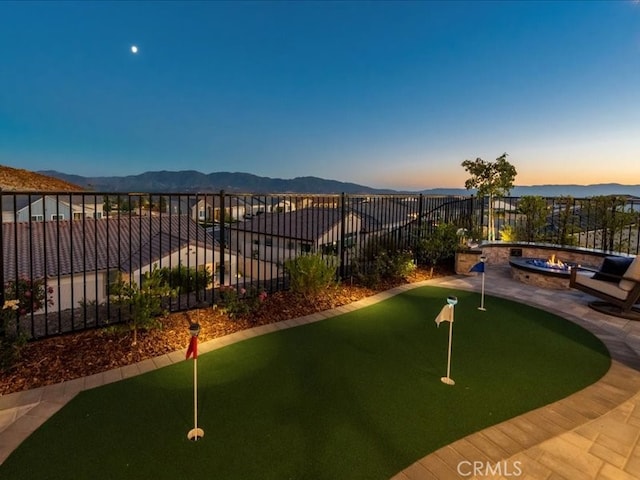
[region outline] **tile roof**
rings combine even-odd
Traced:
[[[341,208],[330,208],[310,207],[287,212],[266,214],[257,216],[248,221],[231,226],[232,230],[243,231],[281,237],[314,241],[327,232],[340,222]],[[401,225],[411,222],[417,213],[417,207],[413,205],[407,205],[400,202],[391,202],[387,201],[383,202],[368,203],[360,201],[349,203],[346,208],[347,215],[352,214],[362,219],[362,228],[370,232],[386,228],[391,225]]]
[[[168,215],[155,217],[140,217],[136,216],[111,217],[100,220],[89,219],[73,221],[2,223],[3,266],[5,280],[21,276],[37,278],[109,269],[119,269],[123,271],[132,271],[156,261],[190,243],[215,248],[216,241],[187,215]]]
[[[255,233],[294,239],[314,241],[322,235],[330,231],[334,226],[340,222],[340,210],[328,208],[306,208],[289,212],[275,213],[267,213],[253,217],[251,220],[232,225],[230,228],[239,232]]]

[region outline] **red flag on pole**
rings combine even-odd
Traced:
[[[192,336],[186,353],[186,359],[189,359],[192,355],[194,359],[197,359],[198,354],[197,351],[197,336]]]

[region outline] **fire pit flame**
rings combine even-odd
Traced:
[[[551,271],[559,271],[566,272],[570,270],[573,264],[564,262],[557,258],[555,254],[553,254],[547,259],[527,259],[525,262],[536,267],[549,269]]]
[[[552,254],[549,258],[546,263],[549,268],[556,268],[563,269],[568,268],[567,264],[558,259],[557,259],[555,254]]]
[[[559,260],[555,255],[551,255],[547,258],[523,257],[511,257],[509,261],[511,268],[513,278],[527,284],[545,287],[546,288],[557,288],[564,289],[569,288],[569,280],[571,269],[577,265],[576,263]]]

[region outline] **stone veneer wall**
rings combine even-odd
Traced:
[[[474,249],[469,251],[461,252],[457,252],[455,258],[455,270],[456,274],[469,275],[476,275],[476,273],[469,273],[470,269],[477,263],[480,261],[480,258],[483,253],[481,249]]]
[[[512,242],[487,243],[483,244],[478,248],[487,259],[488,264],[509,266],[509,258],[514,250],[521,250],[521,257],[529,257],[547,259],[553,254],[561,261],[576,263],[580,265],[599,268],[605,256],[627,256],[610,253],[604,253],[600,251],[582,248],[549,244],[537,244]]]

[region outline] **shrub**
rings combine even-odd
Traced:
[[[509,224],[504,224],[500,229],[500,237],[502,241],[507,242],[513,242],[518,240],[518,232],[517,228]]]
[[[13,366],[19,357],[21,348],[23,347],[26,341],[25,337],[19,333],[15,325],[18,316],[17,312],[19,308],[19,300],[5,300],[4,304],[0,313],[0,371],[5,370]]]
[[[290,289],[294,292],[302,294],[308,301],[318,296],[323,290],[336,285],[336,277],[337,259],[333,256],[323,257],[318,254],[307,254],[285,261],[285,269],[288,271],[290,280]]]
[[[213,278],[212,274],[208,268],[201,269],[180,265],[171,269],[165,267],[160,270],[162,277],[172,289],[174,289],[180,294],[195,292],[199,300],[199,293],[207,289],[212,282]]]
[[[20,317],[35,312],[44,308],[46,303],[50,305],[54,302],[50,296],[54,292],[51,287],[47,287],[44,279],[31,280],[27,278],[19,278],[18,280],[6,282],[4,286],[4,294],[5,300],[0,313],[0,370],[4,370],[13,366],[19,357],[21,349],[26,342],[26,336],[19,331],[18,322]]]
[[[460,240],[458,233],[458,228],[452,224],[448,223],[446,224],[439,224],[431,233],[420,238],[416,246],[416,256],[419,264],[425,264],[431,266],[431,272],[433,275],[433,268],[439,263],[447,259],[454,257],[456,251],[459,247]]]
[[[241,287],[239,288],[231,286],[221,286],[219,290],[219,300],[217,304],[230,318],[246,317],[252,315],[259,309],[261,304],[265,301],[267,294],[264,290],[258,293],[256,289],[252,287],[248,289]]]
[[[396,281],[405,278],[416,269],[412,252],[405,249],[401,249],[393,239],[388,237],[371,239],[360,253],[354,265],[355,271],[355,275],[358,281],[368,286],[377,286],[385,281]]]
[[[160,269],[154,268],[152,272],[145,273],[140,287],[134,282],[128,283],[121,280],[112,286],[111,292],[114,296],[114,303],[129,306],[131,314],[130,321],[131,327],[134,333],[132,344],[137,345],[137,329],[149,329],[161,327],[158,317],[167,313],[163,305],[164,300],[176,296],[176,290],[169,286]]]
[[[578,245],[578,238],[575,234],[581,231],[580,226],[573,223],[577,216],[575,214],[573,209],[574,205],[574,199],[570,196],[563,196],[558,199],[559,209],[556,222],[557,226],[557,243],[561,245]]]
[[[534,242],[543,240],[545,235],[545,228],[547,224],[548,207],[545,199],[540,196],[523,196],[520,200],[518,207],[518,212],[523,216],[518,223],[516,230],[516,240],[520,240],[530,242]]]
[[[27,278],[20,278],[16,281],[10,281],[5,283],[4,290],[5,300],[19,300],[19,315],[25,315],[43,309],[46,302],[50,305],[53,303],[51,297],[47,298],[47,294],[51,295],[53,291],[52,287],[47,288],[44,279],[31,280]]]

